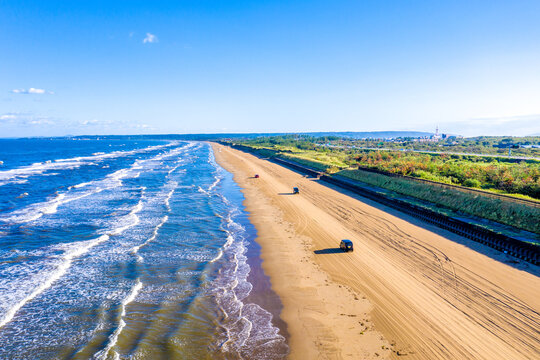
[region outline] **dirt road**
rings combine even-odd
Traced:
[[[493,250],[343,191],[337,191],[282,167],[249,154],[214,144],[216,160],[234,175],[246,197],[245,204],[258,231],[262,248],[263,266],[284,305],[282,316],[290,332],[291,358],[401,358],[405,356],[409,359],[540,359],[540,272],[538,267],[513,260]],[[352,239],[356,248],[353,253],[342,253],[336,250],[342,238]],[[290,195],[293,185],[300,189],[300,195]],[[305,321],[317,325],[307,330]],[[345,288],[351,296],[341,293]],[[250,178],[259,173],[260,179]],[[329,337],[334,341],[320,341]]]

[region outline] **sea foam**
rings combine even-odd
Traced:
[[[24,298],[12,306],[0,320],[0,328],[1,328],[11,321],[15,315],[24,305],[49,288],[59,279],[65,274],[72,264],[75,259],[87,253],[90,249],[103,242],[109,239],[109,235],[103,235],[95,239],[76,243],[71,245],[70,248],[74,248],[65,253],[59,266],[40,284],[29,294]]]
[[[130,156],[135,154],[149,152],[161,149],[178,145],[178,142],[174,141],[167,144],[151,146],[146,148],[127,151],[117,151],[109,153],[95,153],[97,155],[76,157],[64,159],[48,160],[30,165],[4,171],[0,171],[0,186],[12,183],[19,183],[27,178],[31,176],[40,175],[51,170],[64,170],[75,169],[86,165],[90,165],[108,159]]]
[[[128,168],[118,170],[106,176],[104,179],[85,182],[68,187],[67,192],[62,193],[58,193],[47,201],[31,204],[21,209],[0,216],[0,221],[6,223],[15,224],[31,222],[36,220],[47,214],[52,214],[56,213],[59,206],[108,190],[123,186],[122,180],[128,178],[137,178],[141,172],[136,170],[148,168],[152,164],[158,165],[158,161],[168,157],[177,156],[184,151],[193,145],[189,142],[187,145],[170,150],[170,151],[145,160],[137,160]],[[91,188],[84,192],[75,191],[81,188]]]
[[[129,294],[127,296],[122,302],[120,307],[120,311],[118,327],[116,329],[110,337],[107,345],[105,349],[96,354],[95,358],[102,359],[106,359],[108,354],[111,350],[116,344],[119,336],[122,331],[126,325],[124,318],[126,315],[126,309],[127,305],[131,303],[137,296],[143,285],[139,278],[137,279]],[[119,358],[118,353],[114,351],[114,359]]]

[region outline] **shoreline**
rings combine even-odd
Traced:
[[[360,199],[321,185],[292,171],[251,155],[212,142],[216,161],[232,175],[245,197],[244,206],[258,234],[256,241],[261,245],[262,266],[283,304],[281,316],[290,334],[290,359],[321,358],[337,359],[346,358],[379,359],[383,358],[436,359],[459,358],[468,359],[524,359],[537,356],[540,343],[535,331],[539,318],[540,301],[534,289],[540,288],[539,266],[521,264],[526,270],[497,261],[501,254],[487,247],[478,253],[460,237]],[[343,254],[335,251],[340,238],[352,238],[355,243],[355,253]],[[288,196],[293,186],[300,187],[301,196]],[[252,179],[255,173],[262,174],[260,179]]]
[[[241,171],[220,154],[220,145],[212,144],[215,158],[219,165],[234,175],[233,179],[240,187],[245,199],[243,205],[250,221],[258,232],[255,240],[260,246],[261,265],[265,275],[269,277],[272,289],[280,298],[282,306],[280,319],[273,320],[274,324],[284,324],[286,332],[283,336],[287,339],[290,350],[289,359],[302,359],[321,358],[338,359],[361,355],[363,359],[384,359],[389,352],[391,346],[378,331],[374,330],[370,316],[372,306],[364,295],[357,294],[350,289],[332,281],[328,275],[308,258],[313,255],[309,245],[310,239],[303,235],[297,233],[293,225],[283,219],[283,213],[253,185],[252,175]],[[300,269],[298,263],[303,264]]]
[[[246,234],[245,240],[246,242],[246,251],[245,249],[246,262],[249,266],[250,270],[246,280],[251,284],[252,288],[249,294],[241,301],[245,304],[253,304],[257,305],[272,315],[271,324],[279,330],[280,334],[285,338],[285,342],[288,343],[289,337],[286,323],[279,317],[283,307],[281,300],[272,288],[270,278],[264,271],[262,266],[261,249],[260,244],[256,241],[258,231],[249,219],[249,213],[242,204],[239,215],[234,220],[245,228]],[[236,184],[239,192],[242,189]]]

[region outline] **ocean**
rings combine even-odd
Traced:
[[[260,268],[259,248],[255,241],[256,232],[242,206],[243,196],[231,175],[215,162],[211,145],[201,142],[155,140],[125,137],[113,139],[0,139],[0,359],[283,359],[288,352],[285,330],[279,319],[280,301],[271,290],[269,281]],[[257,303],[256,298],[265,298],[264,304],[274,304],[265,308]]]

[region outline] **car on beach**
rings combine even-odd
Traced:
[[[293,190],[293,194],[299,194],[299,190],[298,187],[294,187]]]
[[[256,174],[255,173],[254,178],[259,178],[259,176],[260,175]]]
[[[345,239],[340,242],[340,249],[345,252],[351,251],[355,250],[353,248],[353,244],[351,240]]]

